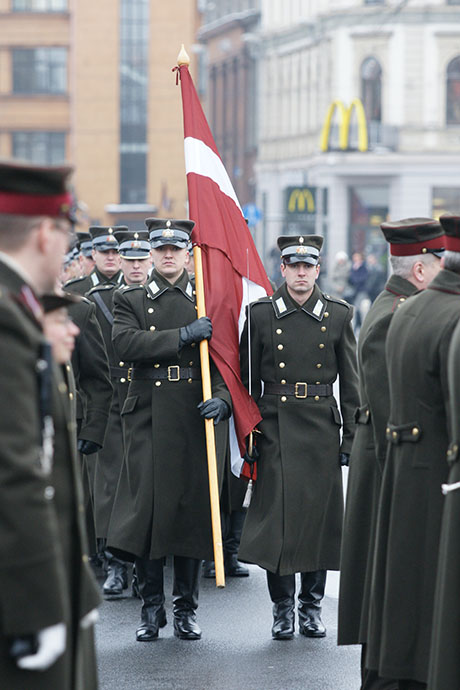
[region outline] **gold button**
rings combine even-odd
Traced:
[[[412,434],[413,436],[417,436],[419,433],[419,429],[416,427],[415,426],[412,430]]]
[[[157,328],[153,325],[151,326],[150,327],[150,331],[155,331],[156,329]]]
[[[367,408],[365,412],[366,416],[369,416],[370,412]]]
[[[161,381],[156,381],[155,384],[157,387],[161,386]]]
[[[398,434],[397,433],[395,430],[393,433],[392,431],[392,435],[393,439],[397,439]]]
[[[456,443],[452,448],[453,452],[456,453],[457,453],[458,449],[458,445]]]
[[[193,379],[191,378],[190,377],[187,381],[189,384],[193,382]]]
[[[329,317],[329,312],[325,311],[327,312],[324,312],[324,317],[327,318]]]
[[[148,310],[149,315],[150,314],[154,312],[154,310],[151,306]]]
[[[196,295],[196,290],[193,290],[193,295]]]
[[[89,562],[89,558],[87,554],[83,554],[82,557],[82,559],[83,563],[87,563]]]
[[[282,379],[280,383],[282,384],[286,384],[286,380],[284,379]]]
[[[193,366],[193,361],[190,361],[189,364],[189,366]]]
[[[120,378],[120,382],[123,383],[127,382],[126,381],[126,378]]]
[[[321,363],[317,363],[316,367],[318,368],[318,369],[322,367],[322,364]]]
[[[322,326],[320,330],[323,332],[326,332],[327,328],[324,326]]]
[[[60,382],[58,386],[58,388],[59,392],[63,394],[67,392],[67,386],[64,382]]]
[[[316,381],[316,385],[320,385],[320,381]]]
[[[196,345],[196,343],[191,343],[191,347],[195,347]]]
[[[319,401],[320,397],[319,396],[315,396],[315,401]]]
[[[67,364],[66,367],[66,371],[69,372],[70,372],[71,368],[69,364]]]
[[[69,399],[72,400],[73,400],[74,396],[72,392],[70,392],[69,395]]]
[[[281,402],[285,402],[287,401],[287,397],[286,396],[282,396],[281,398]]]
[[[120,361],[119,364],[120,367],[123,367],[125,363],[123,362],[125,361]]]
[[[388,427],[387,426],[386,431],[387,434],[390,433],[390,428]]]
[[[427,252],[427,248],[423,247],[421,251],[422,254],[426,254]]]
[[[282,334],[282,329],[278,328],[277,330],[276,328],[276,334],[278,335]]]
[[[160,366],[160,364],[159,363],[155,363],[154,366],[154,368],[159,368]]]
[[[405,297],[401,297],[400,300],[400,302],[402,302],[406,301],[406,298]]]
[[[281,344],[278,344],[277,348],[279,349],[277,350],[283,350],[284,348],[285,347]]]
[[[324,349],[325,345],[322,343],[320,343],[319,346],[320,349]]]
[[[195,306],[195,310],[198,310],[198,308],[199,307]]]
[[[285,367],[285,363],[284,362],[280,362],[279,364],[279,368],[283,368]]]

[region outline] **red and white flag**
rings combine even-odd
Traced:
[[[184,118],[185,160],[188,188],[190,218],[196,223],[192,236],[193,242],[201,247],[205,290],[206,310],[213,323],[213,334],[209,347],[210,353],[222,376],[231,394],[233,406],[233,421],[230,428],[232,463],[232,471],[239,476],[245,447],[245,438],[261,420],[258,408],[241,381],[239,358],[239,342],[245,319],[245,308],[248,303],[268,294],[272,294],[272,289],[228,175],[221,159],[203,111],[187,66],[182,64],[179,69],[180,73]]]

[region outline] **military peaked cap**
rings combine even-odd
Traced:
[[[54,311],[63,307],[68,307],[69,305],[77,303],[81,301],[81,296],[76,295],[68,293],[59,294],[53,293],[42,295],[41,300],[44,312],[47,313]]]
[[[318,235],[289,235],[278,237],[277,242],[278,246],[281,251],[281,258],[286,264],[290,264],[300,262],[308,263],[314,266],[318,264],[320,252],[323,244],[323,237]]]
[[[92,249],[92,239],[90,233],[86,232],[77,232],[77,245],[82,255],[87,257],[91,257]]]
[[[132,232],[125,232],[117,231],[115,234],[119,244],[119,255],[126,259],[145,259],[149,257],[151,248],[148,231]]]
[[[440,216],[440,222],[445,233],[445,244],[446,250],[451,251],[460,252],[460,216],[447,213]]]
[[[114,226],[110,227],[104,226],[92,226],[88,229],[92,239],[93,249],[104,252],[111,249],[118,250],[118,242],[114,233],[121,231],[128,231],[128,226]]]
[[[148,218],[144,221],[149,231],[149,235],[152,247],[157,248],[164,245],[173,245],[182,248],[187,248],[190,241],[191,233],[195,225],[194,221],[188,220],[158,219],[160,218]]]
[[[73,221],[74,197],[68,187],[69,178],[73,170],[71,166],[37,166],[29,163],[7,160],[0,160],[0,213],[5,214],[33,216],[46,216],[54,218],[65,218]]]
[[[436,220],[429,218],[409,218],[396,221],[382,223],[380,227],[387,241],[390,245],[390,254],[394,256],[409,256],[430,253],[440,256],[445,248],[445,240],[444,231],[440,223]]]

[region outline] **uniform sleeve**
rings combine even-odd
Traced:
[[[77,343],[79,364],[79,386],[83,393],[86,401],[86,414],[79,435],[80,439],[91,441],[103,446],[111,402],[113,389],[110,378],[110,373],[107,353],[100,326],[96,316],[95,306],[91,302],[88,306],[89,314],[83,330],[81,332]]]
[[[41,440],[38,402],[37,363],[36,345],[32,343],[22,323],[23,316],[4,299],[0,303],[0,376],[2,395],[0,419],[0,531],[1,556],[0,561],[0,606],[2,635],[8,636],[32,633],[64,620],[66,614],[65,579],[59,542],[56,513],[52,500],[45,497],[49,480],[41,471],[39,461]]]
[[[260,365],[262,353],[262,348],[260,340],[260,330],[257,326],[257,321],[254,315],[254,309],[261,309],[250,304],[249,310],[251,321],[251,382],[252,386],[251,391],[252,396],[257,403],[262,394],[261,381]],[[241,377],[244,385],[249,391],[249,354],[248,331],[248,309],[246,309],[246,319],[240,341],[240,359]]]
[[[177,358],[179,347],[179,328],[150,331],[144,330],[135,312],[132,297],[141,295],[132,292],[124,294],[118,291],[114,295],[114,311],[113,340],[114,346],[120,358],[129,362],[151,361],[153,359]]]
[[[356,408],[359,407],[359,399],[357,369],[356,348],[356,342],[352,326],[353,309],[349,308],[343,327],[342,333],[337,350],[337,356],[339,380],[340,392],[340,405],[343,422],[343,434],[341,448],[341,452],[350,453],[355,430],[355,422],[354,417]]]

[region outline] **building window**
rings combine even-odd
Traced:
[[[447,69],[446,92],[446,124],[460,124],[460,56],[453,59],[448,65]]]
[[[381,86],[382,70],[378,61],[373,57],[369,57],[363,61],[360,72],[361,80],[361,98],[368,122],[381,122]]]
[[[455,215],[460,215],[460,187],[434,187],[432,191],[432,216],[437,219],[444,213],[451,213]]]
[[[29,161],[38,164],[47,165],[60,164],[64,162],[66,158],[66,134],[63,132],[47,132],[43,131],[25,132],[18,131],[12,133],[12,147],[13,157]]]
[[[120,45],[120,203],[136,204],[145,203],[147,192],[147,153],[148,69],[149,31],[149,0],[121,0]]]
[[[13,49],[12,53],[13,75],[13,93],[20,94],[64,94],[67,90],[67,49],[63,47],[46,47],[31,49]]]
[[[66,12],[68,8],[68,0],[13,0],[12,5],[12,12]]]

